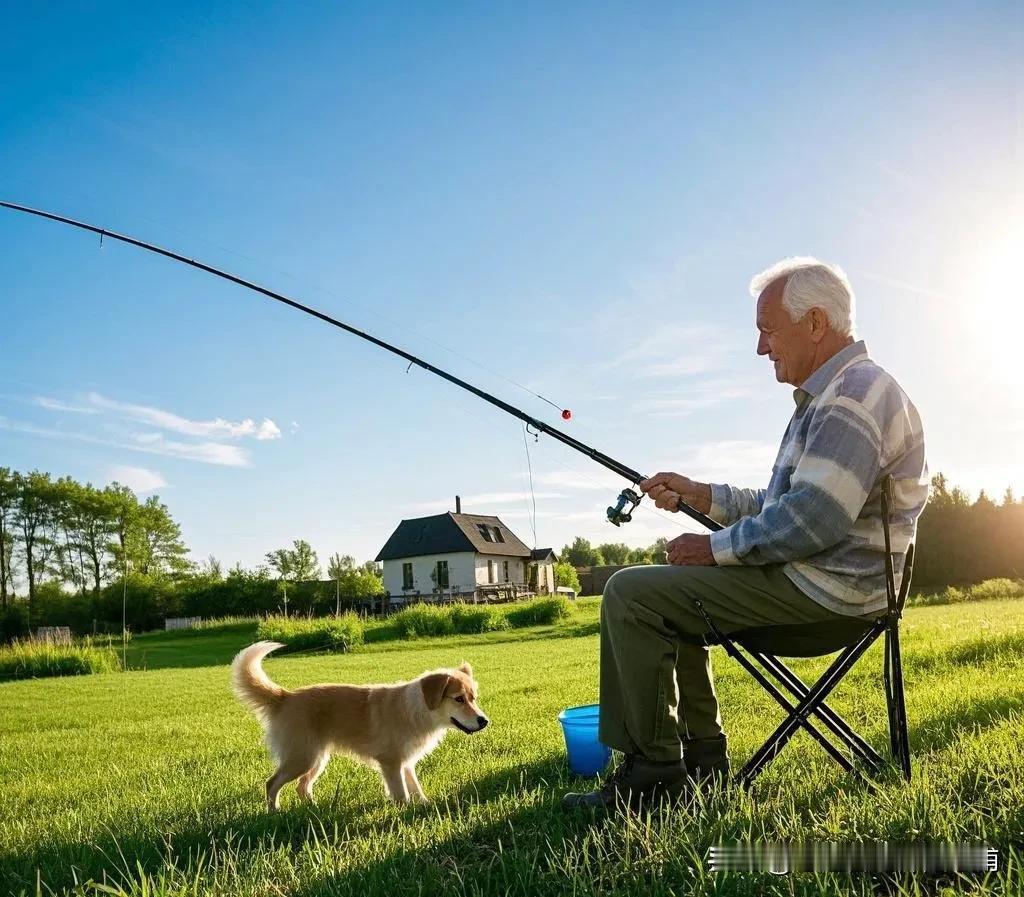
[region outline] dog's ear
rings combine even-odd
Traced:
[[[421,685],[427,707],[432,710],[436,710],[441,704],[443,700],[445,691],[451,678],[448,674],[442,673],[433,673],[426,676],[421,679]]]
[[[472,669],[469,663],[464,660],[458,668],[458,669],[472,679],[473,674]]]

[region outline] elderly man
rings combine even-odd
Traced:
[[[668,543],[668,565],[630,568],[614,574],[605,588],[602,607],[600,694],[600,740],[626,756],[596,792],[565,795],[565,806],[599,808],[685,794],[694,783],[706,783],[729,773],[726,744],[705,641],[706,627],[692,603],[696,598],[724,633],[774,624],[809,624],[841,616],[874,617],[886,609],[880,483],[888,473],[895,478],[894,552],[905,553],[929,493],[922,427],[918,413],[895,379],[870,358],[864,344],[854,338],[854,295],[842,270],[809,258],[787,259],[752,279],[751,292],[756,298],[757,354],[769,356],[778,382],[791,384],[796,407],[783,438],[767,490],[696,482],[678,473],[660,473],[640,485],[660,508],[676,511],[683,501],[726,526],[711,535],[685,534]]]

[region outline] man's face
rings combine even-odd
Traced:
[[[774,364],[777,381],[799,387],[813,371],[817,343],[812,338],[813,324],[811,320],[813,311],[797,322],[793,322],[782,304],[782,295],[786,279],[780,279],[767,286],[758,298],[756,323],[759,333],[757,355],[767,355]]]

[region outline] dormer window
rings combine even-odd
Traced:
[[[504,543],[505,541],[499,527],[493,527],[494,537],[495,541],[500,543]]]
[[[487,525],[482,523],[477,525],[478,530],[485,541],[490,542],[495,542],[490,530]]]

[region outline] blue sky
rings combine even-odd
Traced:
[[[1024,404],[1016,355],[1024,322],[1015,258],[1024,253],[1024,28],[1019,4],[728,6],[673,4],[181,4],[160,9],[110,4],[56,8],[27,3],[6,14],[0,45],[0,195],[150,239],[289,293],[420,354],[556,424],[558,413],[503,378],[515,379],[575,411],[567,430],[641,471],[675,469],[695,477],[762,486],[792,406],[766,360],[756,358],[749,276],[785,255],[813,254],[844,266],[859,297],[859,335],[905,387],[924,417],[931,466],[972,490],[1024,489]],[[468,511],[499,514],[529,543],[534,543],[521,425],[434,377],[323,325],[196,271],[52,224],[0,213],[0,464],[102,483],[118,478],[170,505],[195,555],[254,565],[269,550],[306,537],[319,552],[373,557],[400,518],[447,510],[459,492]],[[647,511],[618,531],[601,520],[622,481],[547,439],[530,444],[536,495],[536,543],[558,548],[576,534],[643,545],[684,525]]]

